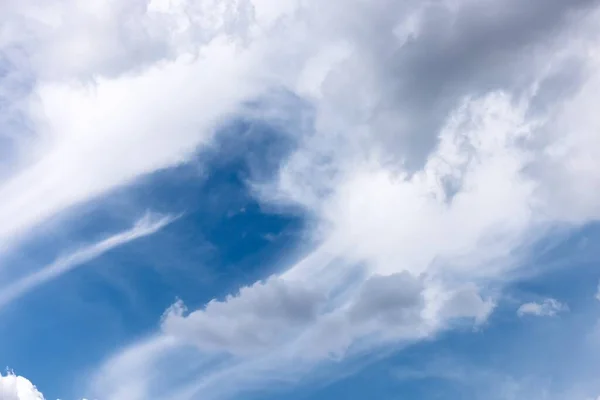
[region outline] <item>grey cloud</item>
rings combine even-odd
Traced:
[[[355,294],[348,309],[338,308],[331,312],[325,311],[332,301],[321,291],[309,288],[301,282],[288,282],[274,276],[265,282],[241,289],[238,295],[229,297],[223,301],[212,301],[203,309],[185,315],[185,310],[181,304],[176,304],[165,316],[162,326],[164,332],[195,344],[202,350],[210,352],[224,352],[239,355],[249,355],[288,343],[290,338],[299,338],[298,348],[301,353],[306,352],[316,356],[333,353],[343,353],[355,338],[385,329],[409,331],[421,323],[421,313],[424,306],[422,281],[405,272],[389,276],[375,276],[368,279]]]
[[[355,302],[349,312],[349,319],[354,324],[363,324],[367,322],[375,321],[386,326],[392,326],[412,323],[420,319],[420,315],[425,303],[423,297],[423,283],[406,272],[403,272],[389,276],[374,276],[365,282]]]
[[[385,343],[409,342],[427,336],[433,332],[448,326],[447,323],[457,319],[468,319],[478,324],[483,322],[493,310],[495,304],[490,300],[483,300],[476,285],[468,285],[449,292],[440,305],[439,313],[431,320],[426,317],[427,301],[425,295],[427,286],[422,277],[413,276],[407,272],[402,272],[387,276],[375,275],[365,281],[348,309],[341,312],[324,316],[302,342],[302,356],[318,358],[327,357],[339,358],[352,351],[352,346],[362,339],[368,339],[359,346],[378,346]]]
[[[318,291],[274,277],[264,282],[259,282],[251,286],[242,288],[236,296],[229,296],[223,301],[214,300],[208,303],[205,308],[191,313],[185,317],[181,305],[177,305],[166,314],[162,326],[164,332],[182,338],[195,344],[203,350],[211,352],[220,351],[243,355],[256,352],[278,344],[289,335],[313,321],[317,318],[319,307],[323,304],[324,296]]]
[[[439,128],[450,112],[467,96],[473,96],[497,89],[518,92],[528,86],[553,51],[553,44],[565,30],[566,26],[576,25],[579,17],[592,6],[599,3],[595,0],[582,0],[567,2],[558,0],[510,1],[458,1],[453,3],[434,1],[421,6],[417,32],[404,40],[395,36],[394,30],[403,20],[403,15],[419,10],[419,6],[404,2],[380,1],[369,3],[369,9],[347,7],[343,12],[333,5],[329,7],[331,14],[339,12],[342,16],[339,23],[348,25],[343,32],[352,31],[351,39],[356,48],[354,54],[330,74],[324,86],[336,112],[345,114],[354,126],[368,125],[371,133],[390,157],[399,158],[414,168],[420,167],[426,156],[436,143]],[[568,80],[560,85],[571,86],[578,81],[578,75],[562,75]]]
[[[428,302],[425,297],[427,286],[422,277],[416,277],[405,271],[387,276],[376,275],[365,281],[348,314],[348,322],[359,335],[371,331],[376,334],[381,334],[393,340],[414,338],[437,327],[429,326],[424,314]],[[476,285],[467,285],[457,289],[449,291],[442,301],[437,322],[443,323],[456,319],[473,319],[477,322],[483,322],[490,314],[494,305],[492,300],[483,300]]]
[[[482,322],[487,319],[487,318],[493,310],[495,305],[491,299],[483,299],[481,296],[477,287],[473,285],[468,285],[452,293],[450,297],[443,306],[441,313],[445,319],[466,318],[474,318],[478,322]]]
[[[250,1],[223,1],[222,15],[215,15],[216,11],[203,2],[185,2],[166,9],[155,2],[144,0],[135,0],[111,4],[83,5],[67,0],[53,3],[53,7],[49,9],[43,0],[25,0],[21,2],[5,2],[0,5],[0,24],[6,27],[0,46],[0,55],[10,56],[23,70],[31,68],[38,77],[62,79],[66,77],[93,80],[100,76],[113,78],[118,75],[135,73],[158,62],[175,58],[183,51],[197,52],[198,48],[221,34],[243,40],[253,19],[253,9]],[[72,59],[70,54],[65,52],[65,46],[78,46],[83,53]],[[61,20],[58,24],[48,23],[45,18]]]
[[[330,356],[342,356],[361,338],[376,337],[376,343],[417,339],[434,329],[423,316],[426,305],[424,294],[426,286],[423,280],[406,272],[386,276],[376,275],[369,278],[356,290],[352,289],[346,307],[330,307],[335,300],[320,290],[300,282],[289,282],[277,277],[241,289],[237,296],[229,296],[223,301],[212,301],[203,309],[188,314],[181,303],[175,304],[165,315],[162,325],[163,332],[194,344],[203,351],[247,356],[293,344],[288,350],[301,358],[318,359]],[[444,319],[464,318],[485,319],[492,308],[479,297],[475,286],[452,292],[440,316]]]

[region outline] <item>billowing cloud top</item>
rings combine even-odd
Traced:
[[[10,373],[6,375],[0,375],[0,398],[4,400],[44,400],[43,396],[30,381],[25,378]]]

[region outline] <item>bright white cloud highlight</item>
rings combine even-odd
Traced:
[[[0,399],[5,400],[44,400],[44,397],[29,380],[23,377],[10,373],[6,375],[0,374]]]

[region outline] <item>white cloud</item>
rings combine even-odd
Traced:
[[[0,374],[0,399],[5,400],[44,400],[44,397],[28,379],[9,373],[5,375]]]
[[[172,216],[160,216],[151,214],[147,214],[136,222],[131,229],[115,234],[96,243],[86,246],[58,259],[52,263],[6,286],[0,288],[0,308],[10,303],[26,294],[37,287],[89,262],[105,253],[130,242],[156,233],[174,220]]]
[[[597,193],[589,190],[600,179],[597,113],[591,109],[598,101],[597,11],[575,25],[567,15],[594,3],[532,2],[526,7],[489,1],[490,12],[469,1],[457,2],[452,9],[438,3],[422,8],[410,2],[334,2],[317,7],[309,2],[280,21],[277,38],[263,43],[282,55],[269,60],[291,89],[303,95],[316,114],[315,127],[297,138],[301,145],[283,165],[276,181],[255,184],[260,200],[281,205],[300,205],[317,224],[313,238],[320,245],[304,259],[276,276],[241,290],[239,294],[186,313],[178,304],[163,319],[162,331],[175,342],[196,344],[200,360],[212,352],[232,354],[231,364],[201,371],[166,398],[222,398],[253,384],[293,372],[297,378],[320,362],[388,344],[403,345],[447,329],[459,318],[481,325],[494,309],[494,296],[484,294],[492,282],[501,285],[523,266],[521,255],[551,227],[584,223],[599,217]],[[167,373],[152,350],[143,353],[159,371]],[[397,15],[410,15],[408,37],[397,38],[405,21]],[[542,302],[540,312],[558,312],[562,305]],[[110,400],[118,398],[118,386],[103,389]],[[274,296],[295,307],[273,308]],[[569,74],[572,60],[582,74]],[[521,12],[515,20],[509,6]],[[565,83],[558,79],[565,74],[572,78]]]
[[[140,176],[187,161],[197,148],[210,142],[214,132],[225,117],[238,110],[242,102],[260,94],[266,85],[261,80],[261,49],[242,47],[239,40],[248,26],[244,2],[229,2],[223,15],[220,5],[209,2],[170,2],[167,10],[155,10],[142,0],[127,3],[96,1],[82,3],[66,0],[48,4],[42,1],[30,0],[13,4],[3,3],[1,51],[3,68],[19,78],[16,85],[3,80],[0,90],[3,98],[10,99],[11,107],[2,110],[0,120],[7,131],[24,131],[6,138],[12,156],[2,168],[7,173],[0,176],[0,250],[4,250],[28,233],[36,225],[61,212],[131,182]],[[206,10],[216,13],[212,18]]]
[[[568,306],[558,301],[558,300],[549,298],[540,303],[536,302],[525,303],[520,306],[517,311],[518,316],[522,317],[529,315],[543,317],[552,317],[557,315],[562,312],[565,312],[569,310]]]
[[[206,57],[195,60],[182,58],[166,64],[153,67],[136,76],[126,76],[112,80],[100,79],[94,84],[53,83],[39,86],[35,94],[39,98],[40,116],[35,123],[40,129],[42,152],[38,159],[22,168],[10,178],[0,183],[1,220],[0,236],[5,243],[14,240],[34,225],[63,210],[131,181],[141,175],[185,161],[194,151],[197,146],[208,142],[220,116],[233,110],[236,103],[248,95],[251,86],[248,81],[238,82],[236,77],[245,64],[238,58],[241,64],[234,64],[234,49],[216,44],[207,51]],[[222,83],[215,79],[215,75],[223,78]]]
[[[210,142],[215,127],[245,101],[282,87],[300,96],[315,115],[315,125],[294,138],[300,144],[273,182],[256,182],[261,201],[302,207],[315,222],[314,240],[320,247],[283,273],[187,314],[178,305],[165,316],[162,335],[111,358],[100,375],[112,376],[123,359],[143,360],[144,368],[127,380],[106,380],[104,399],[145,399],[155,390],[149,377],[176,374],[158,361],[172,356],[172,348],[152,345],[165,340],[197,344],[201,360],[215,350],[235,355],[232,365],[194,374],[182,384],[191,399],[200,387],[208,399],[228,376],[261,378],[260,370],[280,373],[336,356],[389,343],[403,343],[434,335],[459,318],[482,324],[493,309],[494,298],[484,294],[490,283],[503,283],[520,264],[520,255],[552,225],[585,223],[600,216],[600,197],[589,188],[600,185],[598,96],[597,11],[574,23],[572,17],[596,5],[593,1],[491,1],[422,2],[412,1],[204,1],[60,2],[56,4],[32,0],[4,5],[2,47],[14,65],[34,77],[32,90],[15,112],[23,113],[34,134],[27,146],[19,145],[21,158],[9,168],[11,175],[0,182],[0,240],[6,246],[49,217],[159,169],[185,162],[197,147]]]
[[[43,394],[37,390],[36,386],[32,384],[29,380],[21,376],[19,376],[9,371],[6,375],[0,374],[0,400],[45,400]],[[88,400],[84,398],[83,400]]]

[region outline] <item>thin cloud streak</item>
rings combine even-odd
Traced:
[[[157,216],[153,214],[146,214],[134,224],[132,228],[121,232],[95,243],[79,249],[70,254],[59,258],[50,264],[35,272],[11,284],[0,291],[0,309],[17,299],[25,295],[37,287],[61,276],[116,248],[136,240],[153,234],[159,231],[180,217],[167,215],[165,216]]]

